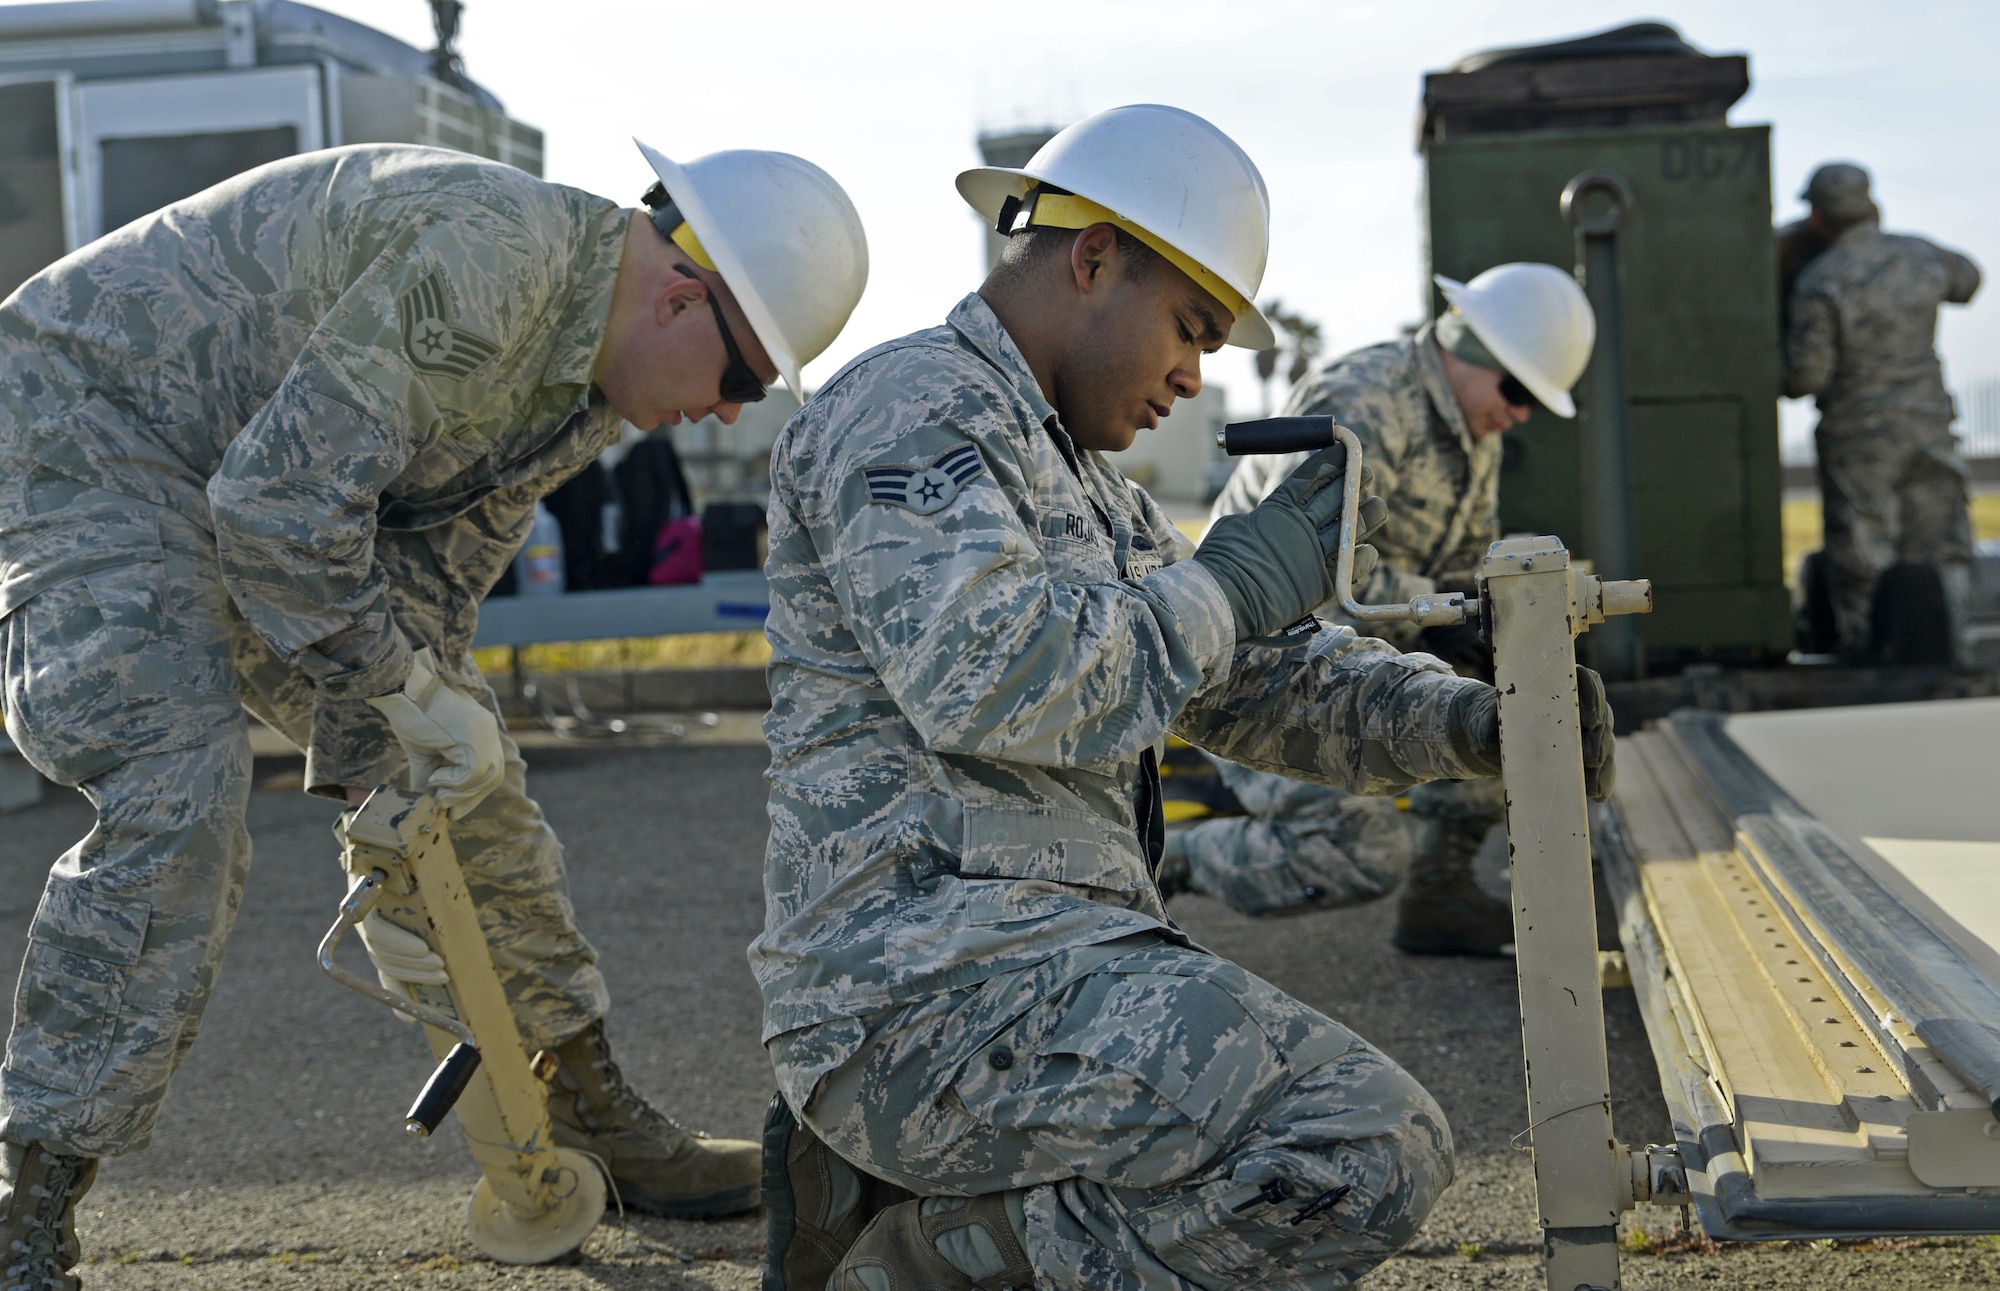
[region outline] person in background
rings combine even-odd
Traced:
[[[1824,529],[1822,567],[1840,654],[1853,663],[1873,662],[1879,636],[1873,605],[1881,577],[1894,565],[1932,567],[1940,581],[1950,653],[1957,663],[1968,662],[1964,628],[1971,591],[1972,544],[1966,468],[1951,430],[1955,412],[1933,344],[1940,305],[1970,303],[1982,279],[1971,258],[1913,235],[1884,233],[1865,169],[1839,161],[1816,168],[1800,195],[1810,206],[1809,227],[1828,246],[1800,270],[1790,297],[1784,343],[1784,393],[1790,397],[1814,396],[1819,415],[1815,435]]]
[[[1466,283],[1438,278],[1449,310],[1409,339],[1375,345],[1330,360],[1297,384],[1282,411],[1286,415],[1328,415],[1355,432],[1389,509],[1372,542],[1382,556],[1371,580],[1355,592],[1361,603],[1390,603],[1442,590],[1473,591],[1473,574],[1499,532],[1497,489],[1502,435],[1540,411],[1567,418],[1576,413],[1569,391],[1588,364],[1596,329],[1586,297],[1570,274],[1545,264],[1514,263],[1495,266]],[[1447,781],[1416,786],[1401,800],[1355,794],[1216,759],[1217,770],[1246,813],[1207,819],[1169,833],[1160,879],[1163,892],[1204,892],[1247,914],[1263,915],[1351,905],[1379,898],[1400,885],[1393,941],[1414,953],[1500,954],[1514,940],[1510,904],[1478,881],[1482,849],[1498,849],[1493,872],[1505,873],[1504,800],[1498,779]],[[1420,630],[1404,623],[1350,625],[1400,647],[1434,653],[1466,675],[1491,681],[1491,654],[1470,625]],[[1215,518],[1248,512],[1305,459],[1295,454],[1243,458],[1214,505]],[[1340,607],[1329,602],[1317,613],[1341,623]]]

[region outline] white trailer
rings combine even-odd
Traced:
[[[448,49],[424,52],[357,22],[290,0],[79,0],[0,8],[0,298],[49,262],[142,215],[264,162],[317,149],[359,142],[408,142],[458,149],[542,173],[542,133],[507,116],[499,100],[458,71]]]

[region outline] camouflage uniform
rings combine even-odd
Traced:
[[[1969,301],[1980,284],[1979,268],[1967,257],[1913,236],[1883,233],[1872,220],[1850,226],[1798,275],[1785,342],[1786,394],[1795,398],[1814,394],[1820,415],[1815,434],[1824,512],[1824,556],[1828,588],[1843,652],[1862,655],[1870,646],[1870,611],[1876,580],[1894,562],[1936,563],[1943,575],[1954,623],[1963,624],[1970,592],[1971,533],[1967,505],[1968,474],[1950,431],[1955,412],[1933,346],[1938,306]]]
[[[92,799],[99,826],[57,862],[33,922],[0,1084],[0,1136],[96,1156],[146,1144],[169,1078],[195,1037],[247,874],[248,708],[306,749],[308,789],[328,796],[401,776],[403,754],[365,698],[401,685],[414,643],[431,645],[449,679],[494,703],[469,658],[477,607],[531,524],[533,502],[614,440],[620,422],[590,381],[627,226],[614,204],[461,154],[407,147],[357,147],[314,153],[255,170],[127,226],[32,278],[0,307],[0,647],[9,735],[40,771]],[[522,762],[510,741],[504,785],[454,830],[458,852],[528,1043],[552,1046],[601,1016],[607,1000],[592,950],[575,928],[558,844],[524,787]]]
[[[1428,326],[1411,340],[1372,346],[1332,360],[1293,389],[1283,415],[1331,415],[1355,432],[1389,509],[1387,523],[1369,539],[1382,557],[1375,573],[1355,597],[1363,603],[1397,603],[1446,585],[1467,586],[1498,531],[1497,500],[1500,442],[1496,435],[1474,440],[1447,379],[1439,349]],[[1249,814],[1202,821],[1184,831],[1189,885],[1245,913],[1261,915],[1351,905],[1382,896],[1394,888],[1411,862],[1413,837],[1389,798],[1353,796],[1339,788],[1300,782],[1224,763],[1219,769]],[[1439,817],[1485,813],[1488,828],[1505,815],[1497,779],[1428,786],[1412,798],[1421,837],[1436,832]],[[1307,457],[1300,453],[1243,458],[1214,505],[1216,516],[1248,511]],[[1354,625],[1405,649],[1414,648],[1418,630],[1408,623]],[[1337,604],[1321,606],[1321,617],[1344,622]]]
[[[1158,507],[1095,453],[1076,450],[993,311],[972,295],[940,327],[892,342],[853,361],[789,423],[775,449],[771,511],[771,815],[765,931],[750,948],[780,1090],[808,1126],[864,1168],[929,1193],[971,1194],[1026,1186],[1026,1246],[1051,1286],[1141,1287],[1175,1274],[1198,1284],[1339,1285],[1405,1241],[1450,1177],[1450,1142],[1434,1103],[1387,1059],[1341,1027],[1185,941],[1150,876],[1158,841],[1157,747],[1170,731],[1245,764],[1378,792],[1469,772],[1452,743],[1449,702],[1472,682],[1336,627],[1296,651],[1237,645],[1229,602]]]

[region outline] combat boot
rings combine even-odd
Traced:
[[[74,1221],[75,1204],[93,1183],[98,1165],[97,1159],[49,1151],[42,1144],[0,1144],[0,1255],[0,1291],[77,1291],[81,1280],[71,1271],[81,1256]]]
[[[560,1065],[550,1081],[549,1107],[556,1144],[594,1154],[607,1164],[620,1201],[628,1209],[651,1215],[684,1218],[715,1218],[752,1209],[757,1203],[760,1148],[748,1140],[718,1139],[685,1128],[659,1112],[629,1086],[610,1053],[601,1019],[554,1051]]]
[[[1448,813],[1429,821],[1398,898],[1393,944],[1408,953],[1496,956],[1511,954],[1514,935],[1512,912],[1508,901],[1491,895],[1478,884],[1475,861],[1490,830],[1500,828],[1504,844],[1504,829],[1481,817]]]
[[[766,1122],[763,1150],[763,1198],[767,1219],[767,1246],[762,1291],[824,1291],[836,1267],[870,1221],[885,1210],[914,1197],[908,1191],[855,1169],[796,1119],[781,1096],[774,1096]]]
[[[900,1203],[879,1215],[855,1242],[837,1268],[827,1291],[1032,1291],[1036,1279],[1022,1243],[1018,1190],[974,1198],[934,1197]]]

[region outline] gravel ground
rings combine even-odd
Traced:
[[[484,1261],[464,1237],[461,1213],[477,1173],[455,1133],[413,1143],[400,1134],[400,1115],[430,1069],[422,1040],[388,1013],[324,981],[312,957],[342,889],[328,834],[335,808],[286,789],[297,765],[263,760],[251,817],[258,859],[204,1034],[176,1081],[151,1150],[107,1162],[81,1213],[86,1288],[753,1288],[763,1236],[759,1217],[707,1224],[611,1217],[568,1265],[519,1270]],[[531,749],[532,783],[567,845],[579,919],[603,955],[614,998],[610,1035],[629,1076],[682,1120],[720,1134],[753,1135],[772,1087],[757,1038],[758,1002],[741,950],[761,924],[762,751],[756,744],[636,749]],[[1367,1278],[1373,1288],[1539,1288],[1529,1159],[1508,1146],[1524,1114],[1513,973],[1505,962],[1406,958],[1388,947],[1388,906],[1253,922],[1198,898],[1175,907],[1193,935],[1354,1027],[1421,1078],[1447,1110],[1459,1145],[1460,1176],[1414,1247]],[[1715,1247],[1674,1235],[1680,1212],[1649,1210],[1628,1218],[1627,1287],[1980,1288],[2000,1283],[2000,1244],[1972,1240]],[[0,819],[0,958],[16,963],[47,864],[91,825],[81,797],[55,790],[41,806]],[[1636,1143],[1668,1137],[1667,1118],[1630,992],[1606,996],[1619,1135]]]

